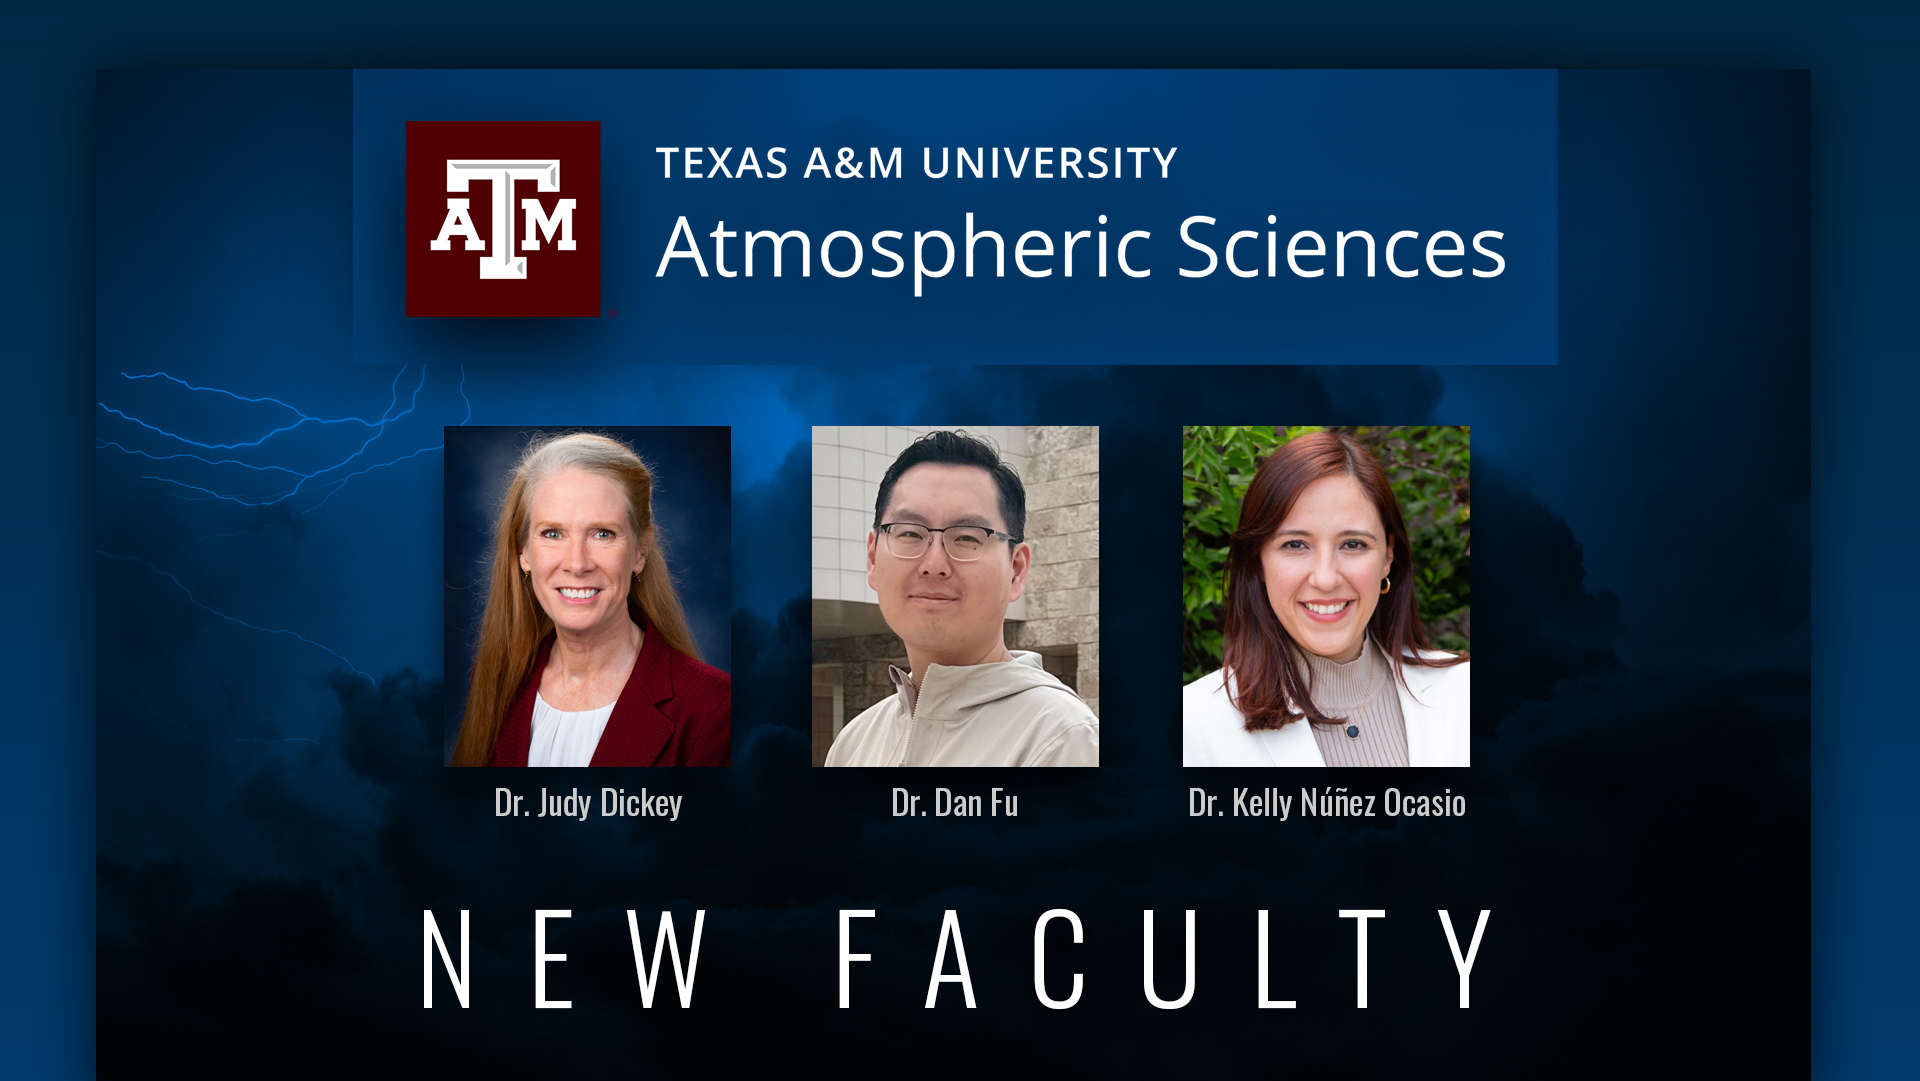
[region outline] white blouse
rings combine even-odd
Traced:
[[[616,702],[591,710],[568,712],[555,709],[536,692],[528,757],[529,767],[588,767]]]

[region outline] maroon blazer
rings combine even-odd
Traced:
[[[625,686],[620,693],[589,765],[595,766],[730,766],[731,694],[729,674],[671,649],[658,634],[648,633]],[[551,633],[543,642],[534,663],[502,725],[492,761],[493,766],[527,766],[535,696],[555,641]]]

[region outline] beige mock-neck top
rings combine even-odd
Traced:
[[[1368,636],[1360,656],[1344,664],[1304,651],[1313,701],[1324,715],[1344,722],[1338,726],[1312,725],[1314,737],[1327,766],[1407,766],[1409,762],[1406,728],[1391,666],[1385,654]],[[1357,728],[1357,736],[1347,734]]]

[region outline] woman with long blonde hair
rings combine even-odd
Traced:
[[[652,513],[652,472],[631,448],[605,435],[577,432],[535,438],[515,466],[496,524],[489,589],[463,720],[451,760],[453,765],[727,765],[730,760],[730,676],[702,662],[670,577]]]

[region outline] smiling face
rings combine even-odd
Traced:
[[[867,536],[868,583],[876,592],[885,623],[904,641],[916,672],[929,663],[968,665],[997,657],[1004,648],[1003,624],[1008,606],[1022,594],[1031,553],[1025,544],[1011,546],[995,537],[975,560],[959,562],[950,558],[943,534],[917,559],[894,556],[876,531]],[[965,525],[980,526],[1004,533],[1008,529],[999,509],[997,487],[988,472],[978,466],[922,463],[900,474],[881,517],[882,523],[909,522],[936,528]]]
[[[634,576],[646,563],[641,537],[635,537],[624,492],[614,480],[600,474],[570,467],[549,477],[534,487],[529,505],[529,530],[519,561],[536,599],[561,632],[584,636],[626,631],[627,598]]]
[[[1366,628],[1381,597],[1381,581],[1391,573],[1392,548],[1378,512],[1362,485],[1348,475],[1327,476],[1305,487],[1274,535],[1268,538],[1261,551],[1261,567],[1267,599],[1283,627],[1298,645],[1317,655],[1344,662],[1359,655]]]

